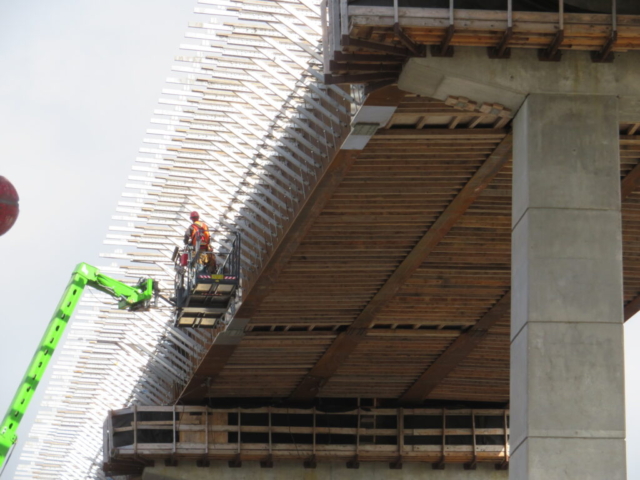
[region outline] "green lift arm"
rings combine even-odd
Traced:
[[[130,286],[100,273],[97,268],[85,263],[79,263],[71,276],[71,279],[57,307],[25,375],[15,396],[0,426],[0,473],[10,451],[17,440],[16,432],[53,353],[59,342],[85,287],[89,286],[110,295],[118,300],[118,308],[133,311],[148,310],[157,290],[155,282],[151,279],[142,279],[136,286]]]

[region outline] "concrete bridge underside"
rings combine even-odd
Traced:
[[[374,405],[395,408],[421,406],[511,408],[511,479],[625,478],[622,324],[640,309],[640,255],[637,247],[640,213],[640,57],[635,51],[617,56],[614,63],[593,63],[588,52],[564,52],[562,63],[540,64],[535,52],[513,51],[510,59],[489,60],[484,50],[460,48],[454,57],[412,58],[404,64],[397,80],[371,93],[343,136],[345,140],[252,284],[243,293],[242,303],[228,326],[216,336],[177,400],[179,404],[210,405],[247,401],[303,408],[361,398]],[[324,464],[317,474],[324,478],[357,478],[365,474]],[[146,469],[144,479],[179,478],[169,466]],[[414,478],[422,475],[415,464],[402,473],[374,473],[382,478]],[[193,478],[209,478],[214,470],[186,466]],[[506,473],[484,470],[473,473],[479,478],[506,478]],[[300,466],[282,466],[283,471],[303,477]],[[436,478],[458,478],[466,473],[453,470]],[[252,478],[255,466],[240,475]]]
[[[637,310],[640,279],[636,242],[640,138],[637,134],[640,115],[632,87],[625,79],[635,77],[636,54],[625,63],[607,67],[620,81],[588,94],[589,85],[550,94],[531,92],[502,94],[490,83],[492,72],[474,82],[461,81],[457,66],[429,86],[429,73],[447,69],[446,63],[410,62],[399,79],[402,90],[392,86],[371,95],[356,122],[366,123],[367,112],[396,107],[362,150],[341,150],[331,167],[245,300],[227,332],[219,335],[183,392],[182,401],[199,402],[222,397],[269,397],[300,404],[318,397],[386,398],[404,406],[432,402],[509,405],[509,374],[515,367],[522,382],[511,382],[511,409],[514,393],[526,396],[528,405],[518,409],[524,434],[517,478],[536,478],[535,455],[553,458],[546,444],[536,453],[532,445],[559,442],[563,429],[534,428],[536,390],[561,389],[557,399],[537,399],[558,412],[573,408],[573,392],[592,397],[588,384],[608,385],[606,399],[597,395],[576,422],[601,417],[603,438],[594,439],[587,424],[567,442],[582,456],[604,449],[613,462],[602,467],[624,479],[624,435],[623,412],[622,315],[628,320]],[[547,336],[560,351],[541,350],[518,362],[523,348],[529,351]],[[512,153],[514,141],[524,163],[514,181]],[[543,338],[532,339],[527,319],[533,316]],[[581,343],[585,357],[562,346],[564,341]],[[544,212],[569,210],[565,220],[546,218]],[[469,52],[460,70],[483,62]],[[543,416],[561,424],[566,415],[547,412]],[[509,317],[514,305],[518,315],[516,331]],[[559,356],[548,365],[531,366],[550,356]],[[534,229],[514,238],[515,226]],[[524,196],[516,198],[511,191],[515,180]],[[556,197],[570,207],[544,204]],[[527,212],[522,224],[511,212]],[[517,114],[520,126],[511,127],[511,118]],[[512,261],[523,262],[521,269],[512,270]],[[596,369],[589,357],[604,361]],[[582,60],[565,62],[571,69]],[[559,375],[556,362],[566,362]],[[538,254],[535,248],[556,250]],[[509,62],[499,67],[509,73]],[[606,197],[598,204],[599,191]]]

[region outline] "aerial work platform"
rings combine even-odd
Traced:
[[[201,328],[205,327],[214,328],[224,316],[235,297],[239,285],[240,271],[240,235],[234,233],[235,237],[228,252],[206,252],[192,246],[187,246],[180,252],[177,247],[174,251],[173,260],[176,268],[174,301],[176,307],[174,317],[175,325],[179,327]],[[203,256],[214,253],[218,262],[213,272],[203,260]]]

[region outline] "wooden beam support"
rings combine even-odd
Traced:
[[[640,293],[624,307],[624,321],[627,321],[640,311]]]
[[[553,61],[557,62],[561,60],[562,54],[559,49],[564,40],[565,36],[564,30],[560,29],[556,34],[554,38],[549,47],[538,52],[538,59],[541,61]]]
[[[511,157],[512,151],[512,134],[508,134],[501,142],[416,245],[346,331],[340,333],[316,364],[304,378],[289,398],[295,401],[306,401],[315,397],[326,382],[346,360],[362,340],[378,314],[393,298],[398,291],[413,274],[494,178]],[[413,133],[417,130],[406,130]]]
[[[624,202],[629,196],[637,187],[640,182],[640,162],[626,175],[622,182],[621,187],[621,202]]]
[[[454,47],[450,45],[455,33],[455,28],[453,24],[451,24],[446,29],[444,38],[440,45],[433,45],[431,48],[431,52],[432,56],[437,57],[453,57],[454,53]]]
[[[511,50],[509,47],[509,43],[513,36],[513,27],[508,27],[504,33],[502,38],[499,44],[495,47],[488,47],[488,54],[489,58],[494,59],[506,59],[510,58],[511,54]]]
[[[423,57],[426,53],[426,46],[418,44],[409,37],[402,29],[398,23],[394,23],[394,32],[399,39],[411,53],[415,56]]]
[[[245,299],[234,316],[234,320],[251,318],[268,294],[270,285],[275,281],[309,230],[336,189],[355,161],[357,152],[340,150],[334,157],[314,191],[310,194],[298,215],[278,245],[256,281],[245,295]],[[221,332],[200,363],[194,375],[181,393],[180,398],[187,398],[191,395],[201,395],[206,387],[205,382],[215,378],[224,367],[233,354],[244,332],[240,329],[231,342],[223,338],[227,332]]]
[[[486,334],[489,328],[504,316],[510,305],[510,290],[492,308],[477,324],[459,336],[447,349],[419,378],[403,395],[400,399],[400,404],[416,404],[422,402],[436,386],[469,355]],[[622,181],[621,198],[623,202],[635,189],[640,181],[640,163]],[[624,320],[628,320],[640,310],[640,294],[624,307]]]
[[[509,290],[477,323],[468,330],[462,333],[416,381],[400,398],[400,403],[404,405],[421,403],[437,386],[441,381],[463,361],[484,338],[492,326],[506,315],[510,307],[511,294]]]
[[[212,380],[220,373],[233,354],[240,340],[244,335],[244,327],[242,323],[253,316],[270,291],[270,287],[277,279],[285,266],[293,255],[321,212],[356,160],[358,151],[348,150],[339,150],[335,155],[319,180],[315,188],[309,195],[297,216],[274,250],[254,284],[245,292],[243,301],[226,331],[219,334],[179,397],[181,400],[190,396],[203,396]],[[407,93],[393,87],[380,90],[365,100],[364,105],[389,106],[397,106]],[[232,331],[231,327],[237,319],[242,324],[239,329]],[[338,145],[342,144],[344,139],[340,139]]]

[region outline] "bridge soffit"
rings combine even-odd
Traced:
[[[376,124],[376,129],[387,123],[406,94],[393,85],[379,89],[367,96],[353,120],[351,129],[346,131],[337,144],[343,146],[336,153],[313,190],[308,195],[304,205],[276,247],[260,273],[243,296],[242,302],[233,318],[225,330],[217,335],[207,354],[203,357],[190,381],[183,389],[180,398],[202,395],[207,387],[223,369],[244,336],[245,328],[251,319],[269,293],[269,287],[274,283],[329,200],[332,194],[349,171],[357,157],[358,151],[362,150],[373,134],[359,135],[355,127],[359,121]]]

